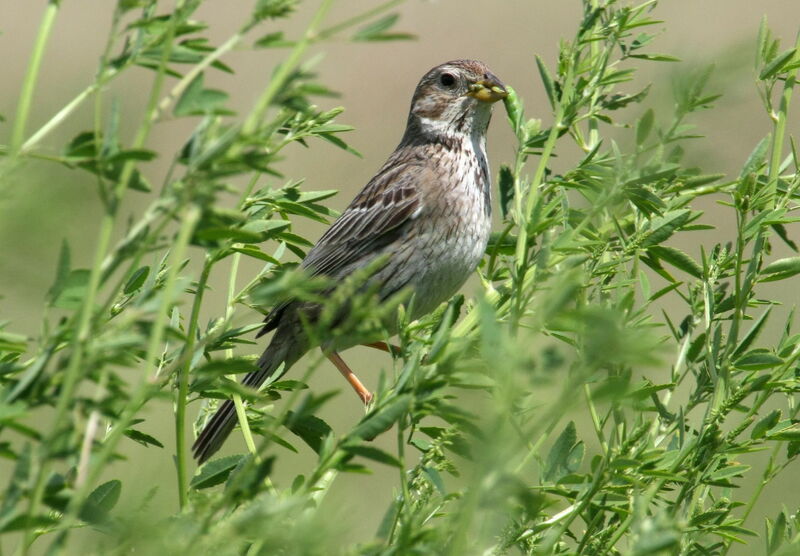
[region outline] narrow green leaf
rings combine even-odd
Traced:
[[[746,351],[757,337],[764,325],[773,307],[769,307],[759,318],[753,325],[737,346],[732,355],[734,358],[739,356]]]
[[[774,427],[773,430],[769,431],[766,436],[771,440],[792,441],[800,441],[800,424],[794,424],[788,423],[784,426],[780,426],[776,431]]]
[[[702,267],[686,253],[676,248],[660,245],[655,245],[648,248],[648,252],[660,259],[665,261],[696,278],[701,278],[703,274]]]
[[[556,97],[554,82],[550,73],[542,59],[536,54],[535,59],[540,76],[549,101],[552,108],[555,108],[558,101]]]
[[[233,358],[219,359],[210,361],[198,367],[194,372],[197,376],[206,375],[218,376],[251,372],[255,370],[255,360],[251,357],[231,357]]]
[[[760,140],[759,142],[748,157],[740,173],[740,179],[744,179],[750,174],[754,173],[763,164],[770,142],[770,136],[768,135]]]
[[[63,239],[57,265],[55,281],[48,292],[48,302],[52,305],[60,296],[65,286],[70,273],[71,257],[69,245],[65,239]]]
[[[399,40],[406,40],[413,39],[414,35],[407,33],[388,33],[387,31],[395,25],[399,18],[399,14],[389,14],[362,28],[355,33],[352,38],[353,41],[376,41]]]
[[[359,445],[357,446],[343,446],[343,448],[346,452],[397,468],[402,468],[402,464],[397,458],[386,452],[374,446],[369,446]]]
[[[800,257],[790,257],[776,260],[761,269],[760,273],[762,277],[760,281],[765,282],[781,280],[800,274]]]
[[[752,466],[740,464],[738,465],[730,465],[717,470],[711,474],[710,480],[717,481],[737,476],[743,476]]]
[[[650,224],[650,230],[641,243],[641,247],[648,248],[651,246],[660,244],[667,239],[676,231],[689,221],[691,214],[688,209],[669,212],[660,217],[653,219]]]
[[[648,109],[639,120],[636,125],[636,143],[638,146],[642,146],[648,137],[653,127],[655,117],[652,109]]]
[[[135,441],[144,446],[156,446],[160,448],[164,448],[164,445],[158,440],[152,436],[135,429],[126,429],[123,434],[128,437]]]
[[[411,396],[407,394],[399,396],[392,402],[386,406],[376,410],[367,415],[357,427],[352,431],[353,436],[367,440],[372,440],[379,434],[389,429],[409,408],[411,401]]]
[[[199,472],[192,478],[189,487],[199,490],[209,488],[223,483],[240,462],[248,456],[241,454],[214,459],[200,466]]]
[[[150,268],[148,265],[137,269],[131,276],[125,285],[123,291],[127,296],[139,290],[146,280],[149,274]]]
[[[793,58],[796,52],[796,48],[791,48],[779,54],[766,65],[761,71],[759,75],[759,79],[764,80],[771,78],[784,70],[785,66],[787,66]]]
[[[765,350],[752,350],[741,357],[733,361],[733,367],[744,370],[760,370],[774,367],[783,363],[783,359]]]
[[[775,409],[755,424],[750,435],[751,439],[759,439],[766,436],[767,432],[775,426],[780,421],[781,415],[781,410]]]
[[[631,54],[630,57],[633,58],[642,59],[650,61],[675,62],[679,62],[682,60],[679,58],[674,56],[662,54]]]

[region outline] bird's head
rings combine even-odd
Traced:
[[[440,65],[427,72],[420,81],[413,95],[409,120],[409,132],[413,128],[416,133],[450,136],[464,135],[469,136],[484,135],[489,122],[492,104],[508,95],[505,87],[498,77],[494,75],[484,63],[473,60],[454,60]]]

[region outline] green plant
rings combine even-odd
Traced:
[[[251,370],[252,358],[239,353],[258,324],[239,323],[287,296],[315,296],[317,284],[292,271],[286,251],[302,256],[310,242],[293,230],[299,217],[325,222],[334,213],[322,204],[334,191],[305,191],[297,180],[275,189],[281,152],[293,143],[313,147],[317,138],[352,151],[339,135],[351,128],[334,121],[343,109],[320,111],[309,98],[329,94],[305,60],[309,47],[336,38],[383,40],[409,38],[393,31],[395,0],[327,27],[328,0],[323,0],[299,39],[273,31],[255,41],[256,48],[288,48],[250,112],[239,117],[226,108],[226,93],[203,86],[206,71],[229,71],[222,56],[251,37],[264,21],[291,16],[293,0],[259,0],[241,28],[218,47],[203,39],[205,25],[191,19],[202,2],[186,0],[164,13],[154,1],[119,0],[95,81],[30,137],[25,133],[38,67],[60,2],[48,3],[0,172],[7,179],[29,158],[44,158],[92,174],[104,209],[91,268],[73,268],[69,246],[63,245],[40,336],[31,339],[0,329],[0,451],[15,463],[0,508],[0,532],[15,534],[19,552],[74,549],[76,528],[89,525],[101,532],[93,547],[101,553],[432,553],[722,554],[756,534],[744,526],[764,486],[795,461],[800,448],[796,397],[800,340],[791,310],[774,342],[759,335],[782,308],[759,293],[763,283],[800,275],[800,256],[773,260],[771,243],[780,240],[796,251],[790,231],[798,201],[798,160],[785,126],[800,59],[796,46],[782,52],[764,22],[758,38],[758,86],[772,127],[734,177],[711,175],[683,163],[684,153],[698,137],[689,123],[694,112],[710,107],[718,96],[705,91],[710,71],[699,72],[676,91],[674,114],[646,110],[612,142],[609,131],[618,110],[644,103],[649,88],[620,92],[635,76],[636,62],[675,60],[650,51],[653,1],[634,6],[587,0],[574,38],[563,43],[556,64],[535,60],[554,115],[550,128],[525,116],[521,98],[510,94],[505,107],[518,143],[515,160],[499,169],[501,223],[479,271],[484,294],[471,301],[459,296],[434,314],[410,324],[400,308],[399,352],[368,413],[349,430],[333,430],[318,414],[332,394],[306,391],[304,384],[321,360],[255,393],[228,377]],[[364,472],[378,463],[397,469],[396,491],[375,535],[357,546],[338,547],[335,518],[320,510],[323,498],[341,473]],[[156,457],[175,457],[179,512],[162,519],[145,511],[114,512],[125,483],[112,477],[120,443],[132,441],[155,447]],[[233,395],[249,453],[214,459],[190,476],[188,410],[190,402]],[[146,109],[132,141],[121,137],[119,104],[106,105],[105,85],[132,67],[150,68],[154,76]],[[712,227],[696,204],[705,197],[717,199],[736,220],[736,234],[728,243],[704,246],[693,256],[673,246],[676,238]],[[168,111],[199,122],[185,144],[172,156],[146,149],[149,133]],[[767,520],[763,540],[770,554],[792,554],[800,543],[799,525],[792,507]],[[55,156],[39,149],[43,140],[85,102],[94,102],[95,121]],[[164,395],[174,400],[175,447],[139,430],[146,408]],[[304,440],[318,458],[285,486],[269,479],[274,464],[295,448],[291,434]],[[368,295],[355,297],[352,322],[336,333],[355,334],[398,308],[376,306]],[[211,275],[216,270],[229,275],[225,310],[200,323]],[[145,193],[150,203],[115,246],[111,241],[127,197]],[[138,166],[158,156],[173,161],[157,193]],[[237,271],[242,256],[264,261],[263,271],[238,290]],[[582,152],[576,163],[556,173],[553,159],[571,140]],[[397,438],[392,451],[369,441],[379,435]],[[768,454],[759,473],[747,463],[760,450]],[[745,496],[737,486],[754,475],[756,488]],[[329,303],[353,297],[346,285]]]

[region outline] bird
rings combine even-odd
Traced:
[[[453,296],[475,270],[485,252],[491,229],[491,176],[486,151],[486,135],[494,103],[508,97],[507,87],[482,61],[458,59],[434,67],[421,78],[413,94],[405,131],[393,153],[306,255],[300,266],[310,275],[325,277],[335,284],[368,267],[372,271],[365,280],[383,302],[402,290],[410,290],[409,317],[414,320],[428,313]],[[244,377],[243,385],[256,389],[280,369],[283,374],[313,346],[303,324],[319,317],[321,305],[306,301],[290,300],[277,305],[266,317],[257,338],[274,330],[272,339],[256,364],[256,369]],[[234,402],[226,399],[200,432],[193,446],[193,455],[200,465],[209,459],[222,445],[237,423]],[[327,344],[322,340],[321,347],[366,405],[373,397],[337,353],[351,345]],[[364,344],[389,351],[387,343]]]

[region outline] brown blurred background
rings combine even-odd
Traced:
[[[306,177],[306,189],[341,189],[331,204],[341,209],[390,153],[401,136],[412,89],[425,70],[452,58],[480,58],[524,98],[528,115],[551,120],[533,60],[536,53],[552,68],[561,38],[572,38],[582,10],[579,1],[506,0],[491,3],[472,0],[410,1],[396,9],[402,16],[396,30],[415,33],[416,41],[352,44],[341,42],[311,50],[326,53],[318,67],[321,81],[341,93],[340,99],[319,98],[320,107],[346,106],[340,120],[357,128],[344,138],[365,155],[362,160],[326,144],[307,150],[296,145],[280,168],[288,178]],[[754,87],[755,38],[763,15],[787,49],[800,28],[800,2],[793,0],[665,0],[652,15],[664,22],[649,30],[660,34],[647,51],[679,56],[681,64],[642,63],[638,79],[625,90],[632,92],[652,81],[653,89],[644,106],[662,103],[668,108],[671,80],[693,68],[715,62],[717,68],[708,91],[725,93],[713,110],[692,119],[708,140],[700,140],[689,158],[702,164],[704,172],[736,173],[754,146],[771,129]],[[44,295],[53,278],[61,239],[67,237],[73,249],[73,265],[89,267],[100,210],[92,177],[49,164],[29,163],[0,187],[0,287],[0,320],[11,320],[14,331],[37,335]],[[92,80],[110,21],[112,2],[93,0],[63,0],[45,56],[27,134],[31,134]],[[0,50],[4,65],[0,82],[0,143],[7,143],[19,90],[45,2],[0,1]],[[110,477],[128,477],[127,485],[142,485],[140,493],[123,490],[123,503],[135,503],[149,484],[165,478],[156,499],[164,514],[174,510],[170,406],[167,402],[147,416],[149,427],[168,447],[164,450],[133,445],[125,449],[136,463],[118,464]],[[390,499],[395,473],[379,468],[375,475],[339,478],[327,502],[343,519],[344,540],[368,539]],[[278,52],[239,50],[223,59],[236,71],[235,75],[208,73],[205,84],[230,92],[232,108],[247,111],[267,80]],[[211,26],[207,34],[216,45],[238,28],[254,2],[209,0],[197,15]],[[151,71],[135,70],[113,83],[107,98],[116,97],[130,122],[138,121],[152,77]],[[782,502],[795,505],[800,489],[789,469],[782,480],[769,486],[748,525],[762,532],[764,514],[773,517]],[[170,154],[182,144],[195,123],[184,118],[157,125],[147,148]],[[513,139],[499,107],[489,136],[490,159],[495,168],[513,157]],[[90,127],[91,111],[87,104],[41,144],[42,149],[59,150],[75,134]],[[333,426],[353,424],[362,411],[347,392],[328,407],[324,416]],[[387,369],[391,362],[354,350],[346,357],[370,385],[375,380],[376,364]],[[330,25],[378,2],[338,2],[327,17]],[[303,30],[318,2],[305,1],[289,24],[290,36]],[[732,239],[725,212],[719,212],[718,231],[702,240],[706,244]],[[304,448],[291,469],[277,468],[275,481],[289,480],[312,454]],[[314,376],[315,389],[342,388],[332,369]],[[157,184],[164,178],[165,159],[144,168],[149,179]],[[127,197],[127,211],[132,214],[147,201],[135,192]],[[645,108],[637,105],[625,114],[629,124]],[[251,38],[274,31],[276,25],[266,22]],[[208,317],[221,309],[220,301],[210,298]],[[239,273],[245,281],[256,266],[245,266]],[[316,238],[322,228],[309,225],[308,234]],[[132,130],[123,120],[123,137],[131,138]],[[696,257],[699,251],[696,244],[683,246]],[[794,293],[787,290],[782,295],[791,302]]]

